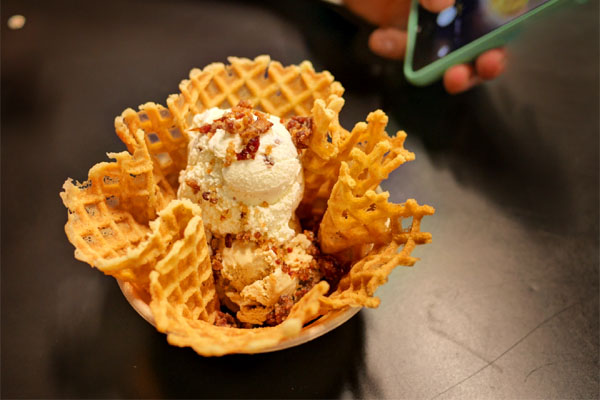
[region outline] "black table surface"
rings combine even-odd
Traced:
[[[459,96],[448,96],[439,85],[414,89],[403,80],[400,63],[381,60],[365,50],[370,25],[321,1],[251,2],[209,1],[133,1],[73,2],[2,1],[2,147],[1,394],[3,398],[121,398],[317,398],[498,399],[597,398],[599,385],[599,112],[598,1],[563,9],[530,26],[509,46],[510,60],[504,76]],[[388,131],[407,130],[407,148],[417,153],[416,160],[397,169],[383,185],[396,203],[412,197],[436,207],[436,215],[425,219],[422,228],[433,233],[433,243],[416,249],[420,260],[414,268],[397,268],[377,294],[382,300],[379,309],[364,309],[341,327],[309,343],[276,353],[203,358],[189,349],[173,347],[129,306],[114,280],[75,260],[63,230],[67,213],[57,194],[67,176],[83,181],[90,166],[106,159],[106,152],[124,150],[113,130],[113,118],[126,108],[152,101],[162,103],[191,69],[234,56],[252,57],[265,53],[287,65],[310,59],[317,70],[329,69],[346,89],[342,124],[349,128],[379,107],[390,116]],[[16,13],[27,17],[23,29],[8,30],[6,20]]]

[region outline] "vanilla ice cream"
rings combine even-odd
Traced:
[[[261,324],[274,318],[272,313],[282,296],[297,301],[308,288],[320,280],[317,263],[310,254],[312,243],[301,231],[295,212],[302,198],[304,185],[300,156],[289,132],[278,117],[238,107],[231,110],[213,108],[196,115],[193,120],[193,127],[189,130],[188,167],[180,173],[178,198],[187,198],[199,204],[208,238],[215,238],[211,246],[213,254],[217,291],[223,304],[236,313],[238,320],[253,324]]]
[[[190,130],[191,137],[188,156],[188,167],[181,173],[178,197],[191,199],[201,206],[206,230],[221,235],[248,232],[261,234],[281,242],[291,239],[296,233],[289,225],[293,220],[294,212],[302,198],[304,188],[302,168],[298,152],[287,129],[283,126],[278,117],[269,116],[267,120],[273,124],[268,131],[260,136],[260,144],[253,159],[238,160],[228,163],[228,149],[232,149],[237,155],[245,149],[241,136],[228,133],[223,129],[217,129],[212,136]],[[214,108],[194,116],[194,126],[198,127],[209,124],[223,116],[228,110]]]

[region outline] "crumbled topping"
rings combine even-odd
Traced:
[[[236,154],[237,161],[245,160],[254,159],[257,152],[260,146],[260,136],[256,136],[249,139],[249,140],[244,148],[240,152]],[[229,153],[229,147],[228,149],[228,155]]]
[[[287,120],[285,124],[286,129],[288,130],[291,136],[293,142],[297,149],[299,150],[307,148],[310,137],[313,132],[313,121],[312,117],[294,116]]]
[[[222,221],[226,220],[229,216],[230,212],[230,209],[226,209],[226,210],[222,212],[220,216],[220,220]]]
[[[266,165],[270,167],[274,165],[275,164],[273,160],[270,156],[266,155],[264,155],[263,158]]]
[[[266,325],[273,326],[278,325],[286,319],[290,312],[294,304],[294,300],[292,296],[286,295],[282,295],[274,306],[273,310],[268,313],[265,322]]]
[[[232,142],[230,142],[226,150],[226,155],[224,165],[226,167],[230,166],[237,158],[237,154],[235,150],[235,144]]]
[[[238,325],[234,317],[231,315],[227,313],[221,311],[217,311],[215,320],[214,325],[222,327],[229,327],[236,328]]]
[[[215,204],[218,202],[218,198],[214,196],[216,194],[210,191],[206,191],[202,193],[202,197],[205,201],[209,201],[211,204]]]
[[[213,270],[214,271],[218,271],[222,270],[223,266],[222,261],[222,253],[218,250],[219,244],[218,246],[219,240],[213,239],[211,242],[211,246],[213,250],[213,255],[211,258],[211,266]]]
[[[201,189],[197,182],[193,180],[189,179],[185,181],[186,185],[190,187],[195,195],[196,194],[201,190]]]
[[[344,265],[339,263],[335,257],[321,253],[315,256],[320,272],[324,280],[326,280],[332,287],[336,287],[341,278],[348,272],[349,266]]]
[[[225,166],[229,166],[234,160],[245,160],[254,159],[260,145],[260,137],[271,129],[273,123],[269,121],[264,113],[254,110],[249,102],[245,101],[241,101],[238,105],[233,107],[230,112],[225,114],[211,123],[192,129],[202,134],[206,134],[212,137],[219,128],[232,135],[238,134],[242,140],[244,148],[237,154],[231,142],[228,148],[226,157]]]
[[[242,220],[241,222],[243,223],[247,222],[245,220],[249,212],[249,209],[245,204],[241,203],[240,206],[241,211],[240,214],[240,219]]]
[[[222,261],[216,258],[212,258],[211,261],[211,266],[214,271],[218,271],[223,269]]]
[[[251,237],[251,234],[248,232],[242,232],[244,233],[240,233],[236,234],[236,240],[250,241]]]

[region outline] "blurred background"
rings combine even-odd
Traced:
[[[505,75],[461,95],[449,96],[439,83],[416,89],[404,81],[401,63],[380,58],[368,52],[367,39],[374,27],[339,6],[316,0],[278,1],[159,1],[45,2],[4,0],[1,5],[1,182],[1,397],[6,398],[364,398],[450,399],[477,398],[597,398],[599,381],[598,275],[599,257],[599,38],[597,1],[561,9],[524,30],[508,47],[509,61]],[[329,70],[346,89],[341,124],[348,129],[379,107],[389,115],[388,133],[403,129],[408,133],[407,146],[418,158],[396,170],[383,185],[396,203],[411,197],[436,207],[436,215],[423,221],[423,229],[433,234],[434,242],[415,251],[421,261],[413,268],[397,269],[377,294],[383,302],[377,310],[364,310],[338,329],[307,344],[273,354],[200,358],[192,350],[172,347],[128,305],[114,280],[75,260],[63,230],[67,215],[58,195],[67,176],[82,181],[93,164],[107,160],[106,153],[125,150],[114,132],[113,121],[123,110],[151,100],[162,104],[192,68],[226,60],[228,56],[253,57],[265,53],[286,65],[309,59],[317,70]]]

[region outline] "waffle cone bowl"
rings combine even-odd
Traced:
[[[65,230],[68,238],[75,247],[76,258],[118,279],[120,287],[134,308],[161,332],[165,333],[170,344],[193,349],[202,356],[215,356],[234,353],[256,353],[276,350],[299,344],[318,336],[346,321],[362,307],[378,307],[379,299],[373,294],[397,265],[411,266],[418,260],[410,255],[415,246],[430,242],[431,234],[420,231],[422,217],[434,214],[434,209],[410,199],[398,204],[389,202],[389,193],[376,190],[394,169],[415,156],[404,148],[405,132],[391,136],[386,133],[387,117],[381,110],[374,111],[348,131],[340,125],[338,116],[344,104],[342,87],[328,71],[316,72],[308,61],[286,67],[266,56],[259,56],[253,60],[231,57],[228,65],[217,63],[190,72],[189,78],[180,83],[179,92],[168,97],[165,106],[149,102],[136,109],[128,109],[115,119],[116,132],[128,151],[107,154],[113,160],[94,165],[83,183],[67,180],[60,195],[69,212]],[[271,326],[221,326],[223,306],[216,283],[214,264],[201,207],[192,201],[177,197],[180,173],[186,168],[194,116],[214,107],[229,109],[241,103],[247,103],[255,110],[283,118],[303,117],[310,120],[311,131],[300,154],[304,180],[303,197],[295,212],[304,225],[308,224],[316,234],[313,240],[321,253],[335,261],[340,276],[335,280],[323,279],[313,284],[290,308],[281,322]]]

